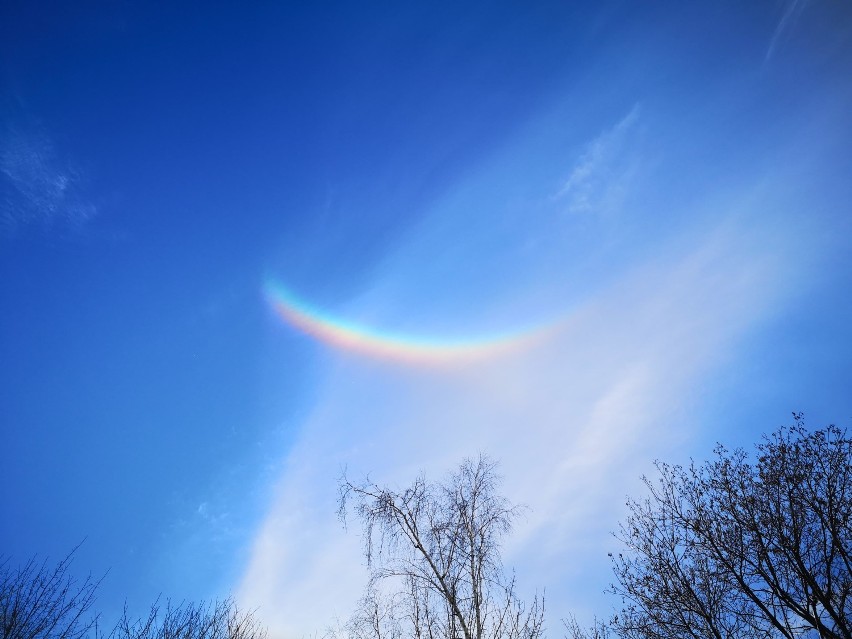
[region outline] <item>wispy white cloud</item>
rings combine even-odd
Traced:
[[[605,563],[608,535],[618,517],[623,499],[653,456],[663,454],[689,434],[678,430],[679,418],[688,410],[697,381],[728,358],[740,335],[762,317],[776,296],[783,270],[772,242],[733,225],[669,246],[658,258],[619,278],[564,319],[551,339],[534,350],[484,364],[441,373],[395,368],[346,357],[335,362],[299,442],[290,451],[267,517],[257,535],[238,595],[245,606],[257,607],[275,639],[305,636],[348,614],[365,580],[357,531],[345,532],[336,518],[336,478],[345,465],[354,475],[370,472],[376,481],[403,484],[422,470],[436,477],[464,458],[483,450],[501,461],[508,497],[531,506],[529,517],[520,522],[508,548],[508,563],[516,565],[524,587],[544,587],[552,594],[574,589],[573,599],[551,605],[552,623],[581,604],[579,580],[586,580],[586,592],[602,590],[604,583],[589,585],[583,557],[592,556]]]
[[[622,246],[596,234],[617,233],[619,219],[653,222],[654,201],[628,211],[621,202],[610,209],[613,225],[580,225],[577,216],[531,215],[521,207],[495,208],[504,174],[526,179],[517,169],[518,149],[507,149],[505,162],[461,189],[389,258],[369,292],[354,304],[361,316],[380,315],[401,298],[409,315],[419,312],[404,290],[429,290],[429,312],[441,307],[442,283],[470,287],[448,295],[453,304],[465,296],[483,300],[481,289],[492,291],[487,307],[503,318],[528,310],[530,300],[556,318],[550,338],[531,349],[483,363],[441,371],[395,367],[350,357],[328,356],[328,373],[271,494],[269,512],[256,535],[237,594],[244,605],[258,608],[274,639],[306,636],[349,614],[366,578],[356,530],[344,531],[336,516],[336,479],[345,465],[353,475],[369,473],[375,481],[404,484],[421,471],[437,477],[481,450],[501,461],[507,496],[530,506],[529,515],[518,523],[506,549],[507,564],[516,566],[522,588],[546,588],[551,626],[556,629],[559,617],[597,604],[609,574],[606,554],[627,494],[634,493],[655,456],[667,457],[696,434],[681,424],[694,422],[707,385],[727,366],[737,365],[740,340],[774,312],[794,285],[798,262],[785,259],[792,243],[780,221],[795,201],[776,202],[764,175],[776,175],[775,167],[762,167],[728,185],[715,182],[675,213],[687,221],[678,230],[648,234],[652,247],[626,259],[605,252]],[[640,159],[639,112],[636,108],[585,146],[558,197],[548,199],[549,213],[557,213],[567,203],[577,212],[607,205],[609,191],[623,186],[631,203],[639,185],[624,178],[624,167]],[[586,260],[577,260],[568,247],[605,246],[599,260],[613,265],[590,282]],[[538,238],[533,252],[516,250],[531,237]],[[802,251],[807,241],[800,233],[796,240]],[[503,278],[503,289],[492,286],[495,277]]]
[[[7,123],[0,148],[0,182],[2,186],[2,199],[0,203],[0,228],[9,235],[24,227],[37,226],[48,229],[66,229],[79,227],[97,215],[97,208],[82,195],[82,175],[68,163],[61,160],[51,139],[46,133],[38,128],[26,129]]]
[[[682,436],[674,428],[694,381],[723,358],[742,331],[761,316],[772,296],[775,265],[763,255],[753,256],[726,231],[681,256],[672,256],[627,277],[574,315],[555,338],[539,350],[446,377],[363,366],[355,359],[339,366],[328,381],[316,412],[305,426],[303,439],[291,452],[268,517],[256,539],[251,560],[240,587],[240,598],[247,606],[259,606],[275,637],[300,637],[347,613],[363,582],[356,532],[345,534],[335,517],[335,478],[344,464],[357,474],[372,471],[376,480],[404,482],[421,469],[440,475],[463,457],[484,450],[502,461],[508,495],[531,506],[531,513],[514,535],[509,559],[522,557],[537,570],[521,569],[524,583],[558,589],[565,572],[545,567],[577,565],[577,551],[591,534],[604,541],[614,519],[601,515],[616,510],[641,464]]]
[[[767,49],[765,56],[765,61],[770,60],[780,42],[786,33],[790,31],[804,10],[807,4],[807,0],[786,0],[782,14],[776,26]]]
[[[571,213],[581,214],[594,212],[599,215],[610,211],[619,205],[636,167],[635,145],[630,144],[632,135],[636,133],[640,118],[640,106],[637,104],[619,121],[585,146],[579,157],[575,162],[566,181],[554,198],[567,202],[567,210]]]

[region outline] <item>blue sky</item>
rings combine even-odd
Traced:
[[[232,593],[270,625],[274,637],[302,637],[347,614],[365,579],[356,535],[336,522],[335,491],[340,468],[401,485],[421,470],[439,478],[465,457],[483,451],[500,460],[508,496],[531,507],[505,549],[524,590],[547,589],[551,631],[567,613],[605,615],[612,602],[600,594],[609,579],[607,556],[624,501],[657,456],[674,462],[706,456],[715,441],[746,446],[803,410],[810,424],[850,425],[852,373],[852,4],[823,0],[783,2],[307,3],[197,4],[5,2],[0,11],[0,422],[2,434],[0,549],[15,558],[62,555],[83,539],[76,566],[106,576],[99,599],[106,614],[164,597],[200,599]],[[288,326],[270,305],[264,288],[273,280],[335,322],[437,341],[518,332],[538,337],[492,358],[430,366],[341,349]]]

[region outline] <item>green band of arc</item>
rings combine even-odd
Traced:
[[[378,330],[343,319],[321,310],[300,299],[288,289],[271,279],[264,284],[264,293],[269,303],[279,317],[290,326],[326,345],[373,358],[391,360],[406,363],[437,364],[486,358],[517,350],[541,338],[552,325],[529,328],[525,330],[459,339],[445,339],[417,336]]]

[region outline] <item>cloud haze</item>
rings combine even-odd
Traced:
[[[603,595],[625,494],[636,495],[655,456],[674,463],[708,455],[714,442],[747,446],[798,409],[815,423],[839,423],[852,412],[852,180],[852,3],[809,0],[703,3],[550,2],[540,3],[213,3],[203,11],[179,0],[175,3],[117,3],[110,12],[83,2],[52,12],[35,2],[0,3],[0,363],[4,504],[0,545],[10,557],[59,556],[83,538],[78,567],[110,575],[99,592],[104,618],[162,597],[188,601],[235,595],[282,639],[307,636],[348,615],[366,580],[357,531],[336,521],[339,473],[404,486],[420,471],[437,479],[480,450],[500,462],[508,498],[530,505],[503,548],[523,594],[546,588],[549,632],[559,635],[561,615],[606,615],[612,601]]]
[[[681,232],[660,236],[645,256],[615,270],[618,275],[584,282],[583,261],[552,238],[564,198],[550,198],[548,215],[523,216],[527,233],[510,241],[485,241],[482,236],[500,235],[499,225],[484,226],[474,211],[463,225],[454,215],[458,206],[441,207],[398,251],[369,290],[349,309],[360,317],[382,316],[401,289],[430,290],[433,280],[452,277],[469,284],[469,293],[487,286],[476,264],[511,264],[514,272],[527,274],[486,303],[492,314],[508,318],[536,290],[537,308],[554,318],[546,339],[525,350],[477,364],[437,370],[399,366],[326,351],[327,372],[312,413],[303,424],[300,438],[288,453],[238,591],[244,606],[259,607],[275,638],[309,635],[348,614],[365,581],[357,530],[344,531],[336,518],[336,479],[345,466],[351,476],[367,474],[375,481],[405,484],[421,470],[436,478],[454,467],[463,457],[485,452],[500,461],[508,497],[531,507],[528,516],[518,523],[507,547],[507,564],[518,566],[522,589],[545,588],[549,594],[573,591],[575,598],[549,610],[551,625],[596,598],[605,578],[605,554],[626,493],[635,486],[649,459],[675,449],[694,434],[681,428],[681,418],[701,400],[702,380],[734,359],[737,343],[775,307],[790,285],[790,267],[781,259],[788,237],[743,215],[760,195],[756,185],[729,195],[709,197],[704,208],[679,212],[696,220]],[[585,147],[571,167],[562,196],[591,203],[592,195],[625,185],[622,171],[612,169],[616,154],[637,156],[639,147],[623,139],[638,117],[636,108]],[[440,277],[423,268],[419,256],[441,255]],[[531,238],[541,238],[533,252],[516,250]],[[532,278],[544,264],[551,274],[547,282]],[[480,195],[494,186],[484,177],[479,183]],[[432,292],[431,307],[443,308],[439,294]],[[584,582],[588,601],[575,599]],[[616,206],[612,214],[636,215]],[[598,581],[590,588],[589,570]]]

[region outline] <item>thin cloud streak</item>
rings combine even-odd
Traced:
[[[739,342],[782,305],[796,286],[799,264],[785,259],[791,244],[779,221],[796,210],[794,201],[776,207],[760,171],[730,191],[711,184],[698,206],[685,206],[676,214],[691,222],[676,232],[656,233],[648,250],[627,258],[609,244],[610,235],[654,207],[653,197],[627,212],[625,205],[644,186],[626,178],[626,168],[641,163],[640,110],[638,106],[584,146],[557,195],[534,217],[522,208],[499,209],[501,178],[526,154],[510,149],[441,209],[385,263],[385,269],[356,304],[361,317],[384,312],[412,291],[430,291],[428,310],[441,309],[442,284],[453,277],[449,306],[472,296],[499,317],[531,311],[528,301],[535,298],[535,313],[563,317],[549,340],[500,359],[436,371],[396,366],[325,352],[329,368],[313,411],[302,424],[300,438],[288,452],[277,485],[271,489],[269,513],[257,532],[237,595],[243,606],[257,608],[275,639],[308,636],[349,615],[366,579],[357,531],[346,532],[336,517],[336,479],[345,467],[353,477],[368,473],[376,482],[405,485],[420,471],[436,478],[451,470],[465,457],[484,452],[500,461],[508,498],[530,506],[529,516],[518,522],[506,548],[506,564],[517,568],[521,589],[544,588],[548,592],[551,628],[571,612],[579,614],[598,603],[608,575],[606,553],[623,507],[623,496],[636,490],[653,457],[667,457],[696,434],[680,425],[695,422],[693,413],[713,375],[736,363]],[[558,215],[566,201],[579,212],[586,201],[595,215],[609,201],[611,223],[583,231],[583,215]],[[590,281],[584,250],[610,265]],[[483,297],[496,277],[505,285],[491,300]],[[403,304],[409,315],[418,315],[418,303]],[[536,250],[517,250],[532,237]],[[505,213],[504,226],[487,223]],[[796,237],[798,250],[805,250],[806,238]],[[607,194],[625,191],[623,202]],[[530,180],[541,167],[532,163]],[[755,214],[772,209],[772,217]]]
[[[7,123],[4,142],[0,150],[0,183],[3,187],[0,205],[0,226],[5,234],[12,234],[22,228],[36,226],[48,229],[58,227],[77,228],[97,216],[96,206],[81,196],[82,179],[80,173],[59,159],[54,144],[47,134],[39,130],[26,130]]]
[[[349,613],[365,579],[355,531],[345,533],[335,518],[335,478],[346,465],[354,475],[369,472],[376,481],[405,483],[420,470],[439,476],[463,458],[483,450],[501,461],[508,497],[531,506],[530,516],[519,525],[508,549],[508,564],[522,561],[523,587],[538,586],[557,591],[566,573],[559,566],[576,566],[578,543],[596,533],[599,546],[613,526],[625,489],[640,472],[641,462],[689,435],[671,429],[689,402],[689,389],[703,375],[724,361],[741,335],[763,316],[776,294],[780,267],[769,247],[757,254],[743,229],[722,228],[687,251],[674,250],[619,281],[583,306],[550,343],[492,366],[462,369],[451,377],[365,365],[357,360],[339,360],[331,374],[316,410],[304,428],[302,439],[290,453],[269,514],[255,541],[252,556],[238,592],[242,604],[258,608],[276,638],[306,636]],[[551,610],[555,620],[567,610]]]
[[[613,209],[618,203],[617,194],[625,190],[632,170],[629,159],[627,139],[637,128],[641,110],[638,103],[617,123],[588,144],[574,165],[564,185],[556,195],[554,199],[567,201],[567,211],[574,214],[588,214],[594,211],[599,215]]]
[[[764,61],[768,62],[774,53],[783,35],[791,29],[796,21],[804,10],[808,0],[789,0],[783,13],[777,24],[772,36],[765,55]]]

